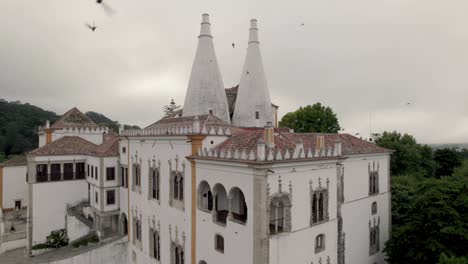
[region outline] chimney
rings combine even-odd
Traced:
[[[319,135],[318,137],[317,135],[317,140],[316,149],[320,151],[319,152],[324,148],[324,137],[323,135]]]
[[[49,129],[50,127],[50,122],[48,119],[46,122],[46,129]]]
[[[265,160],[265,142],[263,138],[260,138],[257,143],[257,159],[261,161]]]
[[[266,126],[264,128],[264,138],[266,145],[270,148],[274,147],[274,128],[271,122],[267,122]]]
[[[342,142],[341,139],[337,139],[335,143],[334,152],[335,156],[341,156],[342,154],[342,149],[341,151],[342,146]]]
[[[122,124],[120,124],[119,129],[119,134],[121,135],[124,130],[124,125]]]

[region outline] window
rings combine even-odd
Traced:
[[[128,168],[126,167],[121,167],[121,172],[120,170],[121,176],[121,186],[125,188],[128,188]]]
[[[48,165],[46,164],[38,164],[36,167],[36,181],[39,182],[44,182],[48,181]]]
[[[107,190],[106,195],[106,204],[109,205],[114,205],[115,203],[115,190]]]
[[[178,264],[184,264],[185,259],[184,258],[184,251],[182,247],[173,243],[172,244],[173,252],[172,257],[174,261],[171,263]]]
[[[373,202],[371,206],[371,209],[372,215],[377,214],[377,203],[375,202]]]
[[[233,220],[237,222],[244,223],[247,221],[247,206],[245,200],[244,194],[243,193],[239,188],[235,187],[233,188],[232,188],[229,194],[229,197],[231,197],[231,214],[232,216],[231,220]]]
[[[323,234],[319,234],[321,235],[316,236],[315,241],[315,253],[317,253],[323,251],[325,248],[325,235]]]
[[[209,115],[213,115],[213,110],[210,109],[209,111]]]
[[[270,200],[270,206],[269,211],[270,209],[269,216],[270,216],[269,223],[270,234],[275,234],[283,232],[289,232],[291,228],[290,225],[291,220],[290,211],[291,205],[290,200],[288,195],[284,193],[276,193]]]
[[[223,225],[225,225],[229,211],[229,202],[228,200],[226,191],[223,185],[219,184],[216,184],[213,189],[214,203],[213,218],[214,222]]]
[[[375,222],[374,223],[375,226],[372,228],[369,221],[369,242],[370,240],[369,247],[369,255],[372,255],[378,252],[379,252],[380,248],[379,232],[379,225],[380,224],[375,225]],[[380,223],[380,218],[379,221]]]
[[[182,174],[183,173],[173,171],[171,174],[171,188],[172,194],[171,196],[172,200],[177,201],[184,201],[184,178]]]
[[[109,167],[107,168],[106,169],[106,180],[109,181],[114,181],[115,179],[115,167]]]
[[[98,201],[98,192],[95,192],[95,202],[97,205]]]
[[[256,120],[260,119],[259,113],[257,110],[255,113],[255,119],[258,119]]]
[[[91,178],[95,179],[94,178],[94,166],[91,166]]]
[[[98,180],[98,168],[96,165],[95,170],[95,179]]]
[[[90,166],[88,163],[87,168],[87,177],[90,177]]]
[[[154,229],[150,228],[150,256],[155,259],[158,260],[160,260],[160,239],[159,232],[156,230],[152,230]]]
[[[74,164],[72,163],[65,163],[64,166],[64,172],[63,179],[66,180],[72,180],[74,177],[74,173],[73,168]]]
[[[132,186],[133,186],[133,190],[136,191],[140,192],[141,190],[141,169],[139,164],[134,164],[133,167],[133,176],[132,174],[133,179]]]
[[[61,164],[51,164],[50,180],[53,181],[60,181],[61,179]]]
[[[220,252],[223,253],[224,253],[224,239],[221,235],[217,234],[215,236],[215,249]]]
[[[81,162],[75,164],[76,170],[76,174],[75,172],[76,179],[84,179],[85,177],[85,163]]]
[[[213,208],[213,196],[209,185],[206,181],[202,181],[199,185],[198,190],[198,195],[197,204],[199,209],[204,211],[211,212]]]
[[[318,189],[320,190],[312,191],[311,194],[311,225],[312,225],[328,221],[328,189]]]
[[[378,163],[376,168],[375,163],[374,161],[371,169],[371,167],[370,162],[368,166],[369,178],[369,195],[375,195],[379,193],[379,165]]]
[[[150,170],[150,174],[148,178],[149,179],[149,183],[148,185],[150,188],[149,192],[150,196],[149,198],[159,200],[159,170],[156,168],[151,168]]]
[[[16,200],[14,201],[15,205],[15,210],[21,210],[22,208],[21,200]]]
[[[126,147],[122,147],[122,154],[125,154],[126,152]]]

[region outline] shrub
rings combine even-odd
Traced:
[[[55,230],[51,232],[51,233],[46,239],[46,244],[51,248],[59,248],[68,245],[69,239],[67,235],[67,233],[65,229],[58,229],[60,230]]]
[[[32,247],[33,250],[45,249],[49,247],[48,246],[46,243],[40,243],[42,244],[37,244],[33,246]]]

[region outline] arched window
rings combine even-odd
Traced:
[[[198,187],[198,195],[197,204],[199,209],[201,210],[208,211],[212,211],[213,207],[213,198],[211,190],[209,184],[205,181],[201,181]]]
[[[227,196],[226,191],[223,185],[219,184],[216,184],[213,189],[214,203],[213,218],[214,222],[224,224],[226,224],[226,220],[228,215],[229,210],[228,206],[228,200]]]
[[[375,202],[373,202],[371,206],[371,210],[372,214],[373,215],[377,213],[377,203]]]
[[[149,188],[149,199],[161,200],[160,199],[160,176],[159,169],[157,168],[150,168],[149,173],[149,178],[148,176],[149,182],[148,186]]]
[[[150,257],[151,257],[157,260],[160,260],[160,239],[159,232],[150,228],[150,232],[149,236],[150,240]]]
[[[321,251],[325,250],[325,236],[324,234],[320,234],[316,236],[315,241],[315,253],[321,252]]]
[[[380,246],[379,233],[380,217],[379,220],[377,224],[376,224],[374,219],[374,226],[371,226],[371,222],[369,220],[369,255],[372,255],[380,251]]]
[[[328,221],[328,189],[318,189],[320,190],[312,191],[311,194],[311,211],[310,224],[312,225],[324,222],[324,221]]]
[[[288,195],[283,193],[278,193],[271,198],[270,202],[269,215],[270,217],[269,222],[269,226],[270,234],[275,234],[283,232],[289,232],[291,228],[291,218],[290,220],[291,215],[290,211],[291,209],[291,205],[290,200]]]
[[[203,260],[199,261],[199,264],[207,264],[207,262]]]
[[[224,253],[224,239],[221,235],[217,234],[215,236],[215,250],[220,251],[218,252]]]
[[[369,168],[369,195],[374,195],[379,193],[379,165],[377,162],[377,167],[375,166],[375,162],[374,162],[371,169],[371,165],[370,162],[368,166]]]
[[[231,213],[230,215],[232,216],[231,220],[233,220],[237,222],[246,223],[248,214],[247,216],[248,211],[243,192],[239,189],[239,188],[235,187],[230,190],[229,195],[229,202],[231,203],[230,210],[231,208]]]
[[[184,264],[185,259],[184,258],[184,251],[182,247],[173,243],[172,244],[173,252],[172,256],[173,262],[171,263],[178,264]]]

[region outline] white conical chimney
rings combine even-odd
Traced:
[[[265,74],[259,44],[258,35],[257,20],[253,18],[250,22],[249,39],[247,53],[240,81],[238,93],[236,101],[234,113],[232,121],[234,125],[245,127],[263,127],[269,122],[274,123],[274,113],[272,109],[271,101]]]
[[[219,68],[213,44],[209,19],[209,14],[203,14],[202,18],[201,29],[199,37],[198,45],[193,65],[183,108],[183,116],[192,116],[209,114],[210,113],[226,122],[230,123],[230,120],[226,95],[225,94],[224,85]]]

